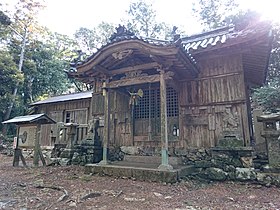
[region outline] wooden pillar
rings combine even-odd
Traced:
[[[19,130],[20,128],[21,127],[17,126],[17,138],[14,152],[13,165],[13,166],[18,167],[19,165],[19,155],[20,157],[19,152],[20,149],[18,148],[19,134]]]
[[[151,141],[152,141],[152,129],[151,125],[152,127],[151,116],[151,83],[149,83],[149,100],[148,98],[149,102],[149,114],[148,129],[148,140]]]
[[[158,168],[162,170],[172,170],[173,168],[168,162],[168,132],[167,127],[168,129],[167,122],[167,110],[166,91],[166,82],[164,76],[164,71],[162,70],[160,70],[160,98],[161,118],[161,141],[162,149],[161,154],[162,158],[162,162],[160,166]]]
[[[41,129],[41,125],[39,124],[38,123],[36,131],[36,135],[34,147],[34,153],[33,162],[34,166],[38,167],[39,166],[40,150],[40,143]]]
[[[109,91],[106,87],[106,82],[103,83],[103,87],[104,105],[104,122],[103,139],[103,158],[101,162],[98,164],[105,165],[109,163],[107,155],[108,148],[109,142],[109,121],[110,117],[109,102]]]
[[[41,134],[41,124],[37,124],[36,133],[36,135],[34,147],[34,152],[33,163],[35,167],[38,167],[39,165],[39,160],[41,159],[43,166],[46,166],[46,164],[43,154],[41,150],[40,144]]]

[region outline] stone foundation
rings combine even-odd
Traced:
[[[213,181],[224,181],[228,180],[235,181],[245,181],[254,182],[268,186],[272,184],[280,186],[280,173],[273,173],[267,169],[267,157],[261,157],[264,159],[255,159],[256,157],[253,148],[249,147],[237,147],[233,148],[227,147],[217,147],[209,149],[192,149],[184,150],[176,149],[170,153],[170,161],[173,158],[181,158],[181,167],[184,167],[183,177],[201,180],[201,179]],[[134,155],[139,155],[139,159],[145,159],[145,155],[142,155],[142,148],[126,148],[122,150],[116,148],[113,150],[117,153],[111,157],[123,157],[116,160],[130,159],[137,157]],[[155,155],[156,158],[160,158],[160,156]],[[112,154],[111,150],[110,154]]]
[[[55,146],[52,152],[51,160],[53,165],[57,164],[60,165],[84,165],[92,163],[97,163],[101,161],[102,157],[102,148],[100,142],[95,142],[91,140],[85,140],[80,144],[75,145],[71,148],[66,148],[66,145],[55,145]]]

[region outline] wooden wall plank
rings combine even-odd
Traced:
[[[201,73],[197,79],[184,81],[180,84],[183,89],[181,93],[179,93],[179,103],[184,109],[183,114],[194,118],[206,119],[208,125],[202,124],[204,123],[190,125],[183,116],[180,121],[182,129],[180,141],[184,141],[179,144],[185,147],[211,147],[217,145],[218,139],[222,137],[225,124],[225,110],[229,109],[232,114],[237,115],[239,122],[239,129],[247,144],[250,138],[248,134],[248,121],[246,105],[245,85],[242,64],[242,60],[240,55],[235,56],[209,59],[200,61]],[[191,112],[186,111],[191,109]]]

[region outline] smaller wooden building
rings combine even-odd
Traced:
[[[21,148],[30,148],[34,149],[34,155],[33,162],[35,166],[39,166],[39,156],[42,161],[43,165],[46,165],[46,163],[43,156],[40,145],[41,139],[41,129],[42,125],[51,124],[57,123],[56,122],[45,114],[34,114],[36,115],[31,115],[19,116],[3,122],[1,123],[5,124],[12,123],[16,125],[17,125],[17,135],[14,144],[15,149],[14,156],[13,166],[19,166],[19,159],[20,157],[22,161],[24,166],[26,166],[26,163],[21,151]]]
[[[45,100],[39,101],[31,104],[31,106],[34,106],[36,113],[45,113],[57,122],[56,124],[48,125],[42,125],[41,131],[42,135],[41,146],[52,146],[56,143],[66,143],[66,133],[66,129],[62,124],[67,123],[73,122],[78,123],[80,127],[83,131],[80,134],[80,139],[86,136],[89,118],[91,110],[91,105],[92,91],[87,92],[75,93],[51,97]]]

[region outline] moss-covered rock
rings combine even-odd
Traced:
[[[226,172],[219,168],[215,168],[211,167],[213,168],[208,168],[205,170],[203,175],[204,177],[205,178],[216,181],[223,181],[227,179],[228,174]]]
[[[256,174],[255,170],[252,168],[238,168],[237,166],[236,170],[236,174],[235,172],[236,178],[237,180],[242,181],[251,181],[256,180],[257,177]]]

